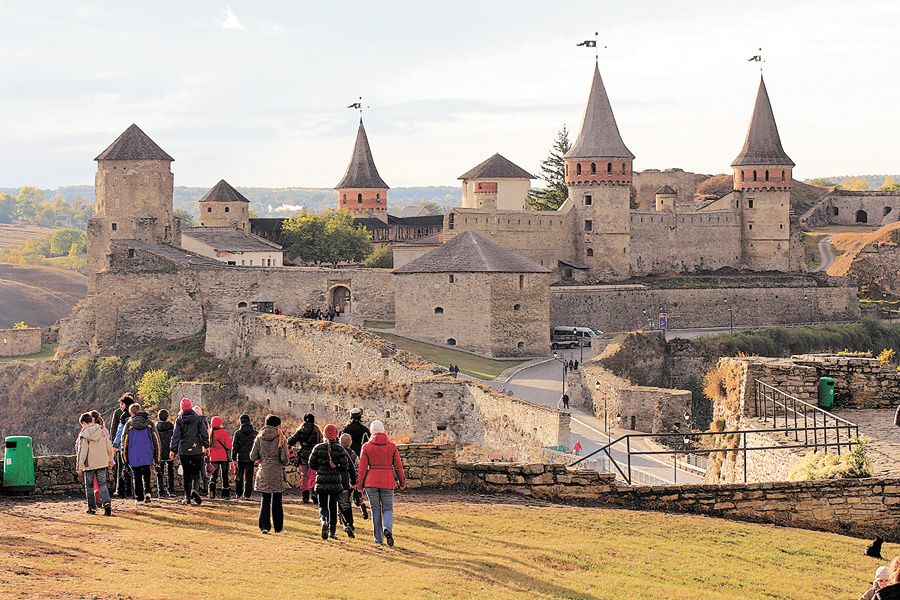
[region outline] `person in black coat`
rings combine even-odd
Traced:
[[[349,488],[349,482],[347,478],[349,467],[349,457],[346,451],[337,440],[338,436],[337,427],[329,423],[324,430],[325,441],[315,446],[309,457],[309,468],[316,471],[316,478],[315,491],[318,497],[318,501],[322,539],[330,537],[336,540],[336,529],[338,518],[338,500],[342,491]]]
[[[174,481],[174,460],[170,458],[170,450],[171,440],[174,429],[174,424],[168,421],[169,415],[167,410],[163,409],[158,412],[157,416],[158,420],[155,427],[159,440],[160,455],[156,467],[157,485],[158,495],[161,497],[167,497],[175,494]]]
[[[203,503],[199,493],[193,489],[194,480],[201,477],[200,473],[203,463],[204,449],[209,448],[209,440],[208,431],[204,420],[192,410],[192,404],[189,399],[183,398],[180,405],[181,413],[176,421],[170,446],[170,458],[174,459],[176,452],[179,456],[183,470],[183,484],[185,497],[181,502],[188,505],[192,497],[198,505]]]
[[[250,499],[253,487],[254,462],[250,459],[250,453],[255,439],[258,433],[253,427],[249,415],[243,413],[240,417],[240,428],[233,433],[232,459],[236,464],[236,483],[235,496],[246,500]]]
[[[315,416],[309,413],[304,416],[304,423],[288,440],[288,445],[293,446],[299,443],[300,447],[299,456],[301,468],[301,486],[303,502],[307,504],[310,500],[310,493],[313,487],[316,474],[314,469],[310,469],[308,462],[313,448],[322,441],[322,432],[315,423]],[[315,492],[313,492],[312,503],[317,503]]]
[[[362,422],[362,409],[358,408],[353,408],[350,412],[351,418],[349,422],[345,425],[341,433],[345,433],[351,436],[351,442],[350,449],[359,457],[363,444],[371,438],[371,434],[368,428]]]

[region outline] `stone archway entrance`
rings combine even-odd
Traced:
[[[350,289],[343,285],[339,285],[332,288],[329,292],[329,306],[333,306],[338,314],[347,314],[352,312],[351,307],[351,300]]]
[[[856,222],[865,224],[868,220],[868,217],[866,211],[862,210],[858,210],[856,214]]]

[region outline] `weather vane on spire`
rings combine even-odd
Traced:
[[[766,62],[765,61],[762,57],[762,50],[763,49],[759,48],[759,54],[757,54],[748,59],[748,62],[757,62],[761,63],[760,66],[760,73],[764,72],[763,71],[762,63]]]
[[[353,103],[346,108],[357,109],[358,109],[360,113],[360,118],[362,118],[363,106],[362,101],[362,97],[359,97],[359,101]],[[369,108],[367,105],[365,108]]]
[[[599,60],[599,54],[597,49],[598,45],[597,39],[599,35],[599,32],[595,32],[595,40],[586,40],[580,43],[576,44],[576,46],[591,48],[595,48],[595,60]],[[607,48],[604,45],[603,48]]]

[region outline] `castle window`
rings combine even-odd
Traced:
[[[362,202],[362,193],[358,194],[358,204],[361,204]]]
[[[246,308],[247,306],[247,302],[242,302],[244,301],[237,303],[237,308]]]
[[[591,195],[588,195],[584,196],[584,203],[587,207],[588,206],[592,205],[592,197]]]
[[[444,313],[444,309],[441,307],[435,307],[434,310],[434,314],[442,314]]]
[[[211,213],[212,212],[212,208],[210,207],[208,207],[207,210],[208,213]]]
[[[224,206],[224,212],[228,213],[230,210],[230,208],[226,206],[225,208]]]
[[[749,199],[748,202],[748,208],[752,209],[754,206],[754,201],[753,199]]]
[[[524,275],[519,274],[519,287],[521,290],[524,286],[524,279],[525,279]]]
[[[568,176],[568,164],[565,164],[565,175]]]
[[[449,283],[453,284],[454,282],[455,284],[455,278],[454,274],[450,274],[449,277]]]
[[[454,338],[451,338],[447,339],[447,345],[451,346],[455,346],[457,343],[455,339]]]
[[[765,181],[769,181],[769,172],[767,169],[765,172]]]
[[[624,163],[622,165],[622,173],[623,175],[627,175],[627,165],[628,164]]]
[[[135,256],[135,250],[133,249],[128,249],[128,258],[134,258]]]
[[[587,248],[586,251],[586,253],[588,257],[592,257],[594,256],[594,252],[592,248]]]
[[[380,193],[379,193],[377,194],[376,195],[376,200],[380,200]]]
[[[751,223],[749,226],[749,230],[752,230],[753,229],[753,225]]]
[[[838,216],[839,214],[839,208],[837,207],[833,207],[833,214],[834,216]]]
[[[444,396],[445,395],[441,392],[437,392],[435,396],[437,397],[435,398],[443,398]]]
[[[579,162],[576,166],[576,175],[581,175],[581,166]]]
[[[592,231],[592,220],[585,220],[584,223],[584,230],[588,232]]]
[[[758,180],[757,173],[758,172],[754,170],[753,173],[753,180],[754,182]]]
[[[347,198],[345,193],[344,195],[343,193],[343,201],[346,203]]]
[[[111,229],[112,231],[116,231],[117,229],[117,225],[116,223],[112,223],[111,225]]]
[[[892,207],[888,206],[885,206],[884,209],[884,215],[888,215],[892,210]]]
[[[596,165],[595,163],[591,163],[591,175],[596,174]]]
[[[521,304],[518,304],[518,303],[514,305],[513,310],[516,311],[520,311],[521,309]]]
[[[782,182],[785,182],[786,180],[786,173],[783,169],[781,178]]]
[[[742,182],[745,181],[745,173],[742,169],[741,174],[741,180]]]
[[[607,172],[608,174],[612,174],[612,163],[608,163],[607,168]]]
[[[523,349],[525,345],[524,342],[518,342],[517,344],[517,348],[519,349]]]

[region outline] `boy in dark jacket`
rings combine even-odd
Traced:
[[[341,433],[351,435],[351,443],[350,448],[358,457],[361,452],[362,445],[371,438],[371,434],[368,428],[362,422],[362,409],[358,408],[353,408],[350,412],[351,417],[349,422],[345,425]]]
[[[309,467],[309,457],[314,447],[321,442],[323,438],[321,430],[315,423],[315,416],[309,413],[304,416],[304,423],[288,440],[289,447],[300,443],[300,458],[302,479],[301,486],[303,502],[308,504],[312,490],[312,502],[317,503],[316,494],[313,490],[316,474],[314,469]]]
[[[348,537],[354,538],[354,527],[353,510],[351,490],[355,490],[357,483],[357,470],[359,461],[358,457],[351,448],[352,439],[350,434],[344,433],[339,438],[341,446],[347,451],[349,460],[348,470],[344,475],[343,480],[344,488],[340,494],[338,500],[338,505],[342,522]]]
[[[160,450],[159,462],[156,469],[158,493],[160,497],[167,497],[175,494],[174,483],[174,461],[170,457],[170,445],[174,429],[174,425],[168,421],[169,415],[167,410],[163,409],[158,412],[158,420],[156,424],[156,431],[159,438]]]
[[[238,498],[249,500],[251,496],[253,485],[254,463],[250,458],[250,452],[258,432],[253,428],[249,415],[244,414],[240,416],[240,428],[234,432],[233,437],[232,460],[236,462],[236,488],[235,493]]]
[[[170,458],[174,459],[176,452],[179,456],[183,470],[183,484],[185,497],[182,501],[183,504],[189,504],[192,498],[198,505],[202,503],[202,498],[193,488],[194,480],[200,477],[200,470],[203,464],[203,450],[209,447],[209,438],[206,425],[202,418],[193,411],[191,400],[183,398],[180,405],[181,413],[176,421],[170,446]]]
[[[336,529],[338,518],[337,504],[339,495],[344,491],[346,478],[349,468],[349,457],[346,451],[337,440],[338,434],[337,427],[329,423],[325,428],[324,433],[325,441],[314,447],[309,457],[309,468],[316,472],[315,491],[318,497],[318,501],[322,539],[336,538]]]

